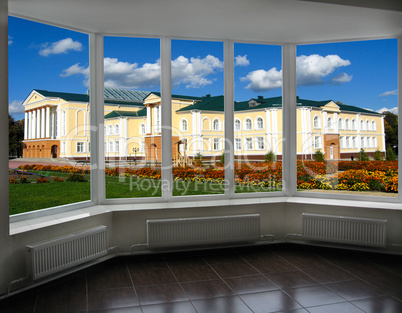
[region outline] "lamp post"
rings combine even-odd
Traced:
[[[134,162],[136,167],[136,162],[137,162],[136,158],[136,154],[139,150],[139,148],[133,148],[134,158]]]

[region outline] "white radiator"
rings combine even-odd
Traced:
[[[28,274],[35,280],[81,264],[98,258],[107,254],[107,230],[106,226],[99,226],[83,231],[70,234],[65,236],[26,246],[27,252],[27,266]]]
[[[382,247],[386,247],[387,224],[387,220],[338,216],[325,215],[302,213],[303,228],[302,237],[307,240],[314,240],[328,242],[352,244],[364,246]]]
[[[214,217],[185,218],[171,219],[163,219],[147,220],[147,228],[148,248],[155,248],[202,245],[226,243],[254,242],[260,240],[260,214],[250,214],[248,215],[220,216]]]

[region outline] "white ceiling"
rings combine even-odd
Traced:
[[[402,35],[402,12],[389,10],[357,7],[353,6],[294,0],[112,0],[9,0],[9,11],[10,15],[28,18],[86,32],[97,32],[105,34],[184,37],[218,39],[231,39],[241,41],[261,41],[283,43],[306,43],[311,42],[386,37]]]

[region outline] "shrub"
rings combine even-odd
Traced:
[[[363,150],[365,149],[361,149],[359,153],[358,154],[358,160],[361,161],[368,161],[370,160],[368,156],[367,157],[367,153]]]
[[[265,155],[265,161],[268,162],[274,162],[276,161],[276,157],[275,153],[271,150]]]
[[[54,177],[53,180],[53,182],[63,182],[63,179],[59,177]]]
[[[18,182],[16,178],[10,177],[9,179],[9,183],[12,184],[18,184]]]
[[[388,161],[392,161],[396,160],[396,158],[393,150],[391,146],[388,146],[386,152],[386,160]]]
[[[313,159],[316,161],[321,162],[325,161],[325,159],[324,155],[322,151],[319,150],[315,152],[313,156]]]
[[[20,178],[20,183],[22,184],[29,183],[27,177],[23,176]]]
[[[377,161],[382,161],[383,159],[383,155],[381,151],[380,150],[376,150],[374,153],[374,160]]]
[[[202,166],[203,164],[203,156],[201,152],[198,152],[194,158],[194,164],[198,166]]]
[[[42,177],[38,177],[37,179],[36,177],[36,183],[39,183],[37,184],[42,183],[49,183],[49,182],[46,178]]]
[[[225,155],[223,152],[220,158],[220,163],[225,164]]]
[[[83,175],[75,173],[68,175],[66,179],[66,181],[73,182],[84,182],[86,181]]]

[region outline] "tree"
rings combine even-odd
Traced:
[[[388,161],[392,161],[396,160],[396,159],[393,148],[390,146],[389,145],[386,151],[386,160]]]
[[[265,161],[268,162],[274,162],[276,161],[276,157],[275,153],[271,150],[265,155]]]
[[[361,149],[359,153],[358,154],[358,160],[361,161],[368,161],[370,160],[367,154],[364,149]]]
[[[9,156],[12,157],[21,157],[22,155],[23,147],[22,142],[24,138],[24,120],[19,121],[15,121],[13,117],[9,114]]]
[[[391,147],[397,154],[398,140],[398,116],[388,111],[384,113],[385,115],[384,119],[385,133],[385,137],[387,149],[388,151],[388,147]]]
[[[325,159],[324,155],[322,151],[319,150],[315,152],[313,156],[313,159],[318,162],[322,162],[326,160]]]

